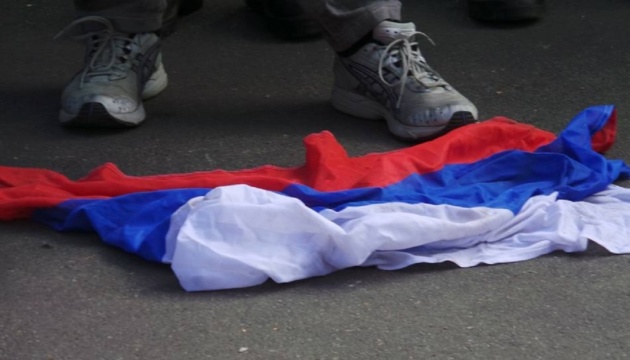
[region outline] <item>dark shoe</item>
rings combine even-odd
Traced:
[[[297,39],[313,37],[320,35],[321,29],[318,23],[313,19],[307,16],[304,11],[298,0],[245,0],[246,5],[255,11],[263,15],[268,27],[273,34],[281,38],[288,39]]]
[[[532,21],[540,19],[544,12],[545,4],[545,0],[468,0],[468,10],[471,17],[477,20],[491,22],[521,22]]]

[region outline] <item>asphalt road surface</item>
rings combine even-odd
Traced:
[[[0,223],[0,360],[58,359],[495,359],[624,359],[630,357],[630,256],[614,256],[597,247],[578,255],[553,254],[522,263],[461,269],[447,264],[415,266],[389,273],[370,268],[354,269],[289,284],[268,283],[247,289],[186,294],[168,267],[154,264],[101,243],[94,234],[59,233],[32,221]],[[60,90],[82,63],[82,46],[68,41],[52,41],[53,36],[73,19],[71,0],[13,0],[0,3],[0,110],[0,165],[49,168],[77,179],[104,162],[113,162],[131,176],[215,169],[243,169],[265,164],[293,166],[303,162],[303,136],[329,129],[353,156],[409,146],[390,136],[383,122],[361,120],[336,112],[328,103],[333,55],[324,41],[282,42],[267,32],[261,19],[237,0],[208,0],[204,10],[183,20],[177,33],[164,42],[164,61],[171,80],[168,90],[145,105],[151,117],[138,129],[122,131],[80,131],[60,128],[57,118]],[[467,18],[464,0],[405,1],[404,16],[433,38],[438,46],[424,45],[423,50],[430,64],[479,107],[482,119],[501,115],[557,132],[585,106],[614,103],[619,111],[619,138],[609,157],[630,160],[630,2],[626,0],[550,0],[544,20],[527,26],[490,27]]]

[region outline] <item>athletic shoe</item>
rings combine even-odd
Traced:
[[[58,36],[69,33],[76,29],[82,29],[82,34],[74,37],[74,39],[87,41],[84,69],[77,73],[63,91],[61,101],[60,120],[63,125],[72,126],[123,127],[139,125],[146,117],[142,100],[155,96],[166,88],[168,81],[161,59],[159,37],[153,33],[126,34],[117,32],[106,18],[91,16],[76,20],[63,30]]]
[[[423,33],[417,32],[413,23],[399,23],[386,21],[379,24],[373,31],[374,42],[369,42],[351,56],[337,56],[334,67],[335,81],[331,99],[333,107],[345,113],[367,119],[385,119],[391,132],[401,139],[417,141],[431,139],[457,127],[476,122],[478,112],[473,104],[450,85],[435,71],[428,65],[420,51],[416,39],[419,35],[429,38]]]
[[[246,5],[256,12],[262,14],[269,29],[275,36],[285,39],[298,39],[315,37],[321,34],[321,29],[317,21],[307,16],[304,11],[298,0],[245,0]]]
[[[545,5],[545,0],[468,0],[468,5],[469,15],[473,18],[481,21],[496,22],[517,22],[532,21],[540,19],[544,13]]]

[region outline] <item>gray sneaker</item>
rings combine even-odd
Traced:
[[[63,30],[60,35],[65,34],[77,29],[83,33],[72,38],[79,40],[85,40],[87,44],[84,68],[74,76],[62,93],[60,116],[60,120],[63,125],[72,126],[122,127],[137,126],[144,120],[146,115],[142,100],[155,96],[167,87],[168,79],[161,60],[159,37],[152,33],[127,34],[117,32],[106,18],[91,16],[76,20]]]
[[[476,107],[467,99],[446,82],[441,76],[428,65],[421,53],[415,38],[426,35],[416,31],[413,23],[399,23],[384,21],[373,30],[373,37],[376,42],[366,44],[354,54],[347,57],[337,56],[334,67],[335,80],[331,100],[334,107],[343,112],[358,117],[370,119],[385,119],[391,132],[401,139],[417,141],[431,139],[457,127],[476,122],[478,114]]]

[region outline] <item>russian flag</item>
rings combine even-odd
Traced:
[[[534,127],[501,117],[463,127],[435,140],[391,152],[351,158],[328,131],[306,137],[306,164],[296,168],[263,167],[231,172],[219,170],[182,174],[136,177],[123,174],[114,164],[105,164],[76,182],[61,174],[43,169],[0,167],[0,220],[32,218],[61,231],[88,231],[98,233],[103,241],[149,260],[170,264],[184,289],[192,291],[245,287],[261,284],[270,278],[279,283],[328,274],[337,270],[357,266],[376,266],[390,271],[418,263],[453,262],[462,267],[520,261],[556,251],[576,252],[585,250],[590,239],[616,254],[630,253],[630,190],[612,184],[616,180],[630,176],[630,169],[623,161],[611,160],[601,155],[613,145],[616,129],[616,112],[613,106],[597,106],[579,113],[558,136]]]

